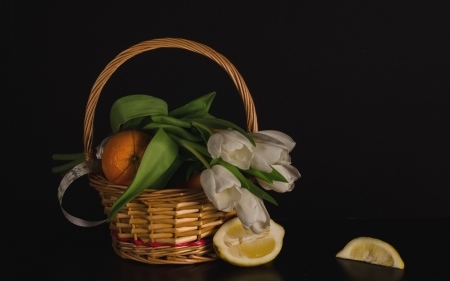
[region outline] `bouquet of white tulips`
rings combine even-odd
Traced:
[[[121,208],[146,188],[157,189],[169,188],[172,179],[181,174],[188,180],[195,173],[200,173],[200,183],[207,197],[218,210],[227,212],[235,210],[245,229],[250,229],[255,233],[261,233],[270,223],[270,217],[264,204],[264,200],[277,204],[273,198],[266,191],[273,191],[282,193],[291,191],[294,187],[294,183],[300,176],[299,171],[291,165],[290,153],[295,145],[294,140],[283,132],[271,130],[248,133],[231,122],[213,117],[208,111],[216,93],[211,93],[196,99],[181,107],[169,112],[166,103],[161,99],[146,95],[131,95],[118,99],[112,106],[110,119],[113,134],[126,130],[138,130],[148,133],[151,137],[149,147],[164,147],[164,149],[152,149],[152,156],[145,153],[134,180],[112,207],[108,219],[113,218]],[[101,151],[108,141],[107,137],[97,148],[97,157],[101,159]],[[162,158],[166,159],[160,163],[150,163]],[[158,167],[147,171],[145,167]]]

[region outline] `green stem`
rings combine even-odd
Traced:
[[[67,171],[71,169],[77,165],[85,161],[84,156],[82,159],[81,157],[76,159],[68,163],[52,168],[52,172],[55,173],[59,173],[65,171]]]
[[[208,157],[211,158],[211,156],[206,147],[197,143],[187,140],[181,139],[181,143],[184,145],[185,144],[190,146],[199,152]]]
[[[194,122],[191,123],[193,124],[204,129],[205,130],[211,135],[215,134],[214,133],[209,127],[205,126],[202,124],[194,121]]]
[[[191,128],[192,127],[190,122],[176,118],[168,116],[154,115],[152,116],[151,117],[152,121],[157,123],[168,124],[180,127],[189,128]]]
[[[208,169],[210,169],[211,168],[209,164],[201,154],[196,150],[188,145],[184,145],[184,147],[194,154],[203,164]]]
[[[182,147],[183,147],[190,151],[196,157],[200,160],[205,167],[209,169],[211,168],[209,164],[205,159],[199,152],[198,150],[193,147],[201,148],[200,147],[202,146],[192,142],[181,139],[176,136],[169,133],[167,133],[170,137]]]

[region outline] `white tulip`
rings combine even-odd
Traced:
[[[224,167],[220,165],[214,165],[211,169],[207,169],[203,170],[200,176],[200,182],[203,189],[208,198],[214,205],[218,210],[229,212],[233,210],[236,204],[241,198],[242,190],[240,187],[240,182],[229,170]]]
[[[276,139],[280,142],[284,144],[288,149],[288,152],[291,152],[295,146],[296,144],[294,140],[288,135],[282,132],[274,130],[261,130],[263,131],[258,131],[257,134],[262,134]]]
[[[218,210],[228,212],[236,209],[237,215],[241,221],[245,229],[251,229],[253,233],[260,234],[270,223],[270,217],[261,199],[256,196],[246,189],[241,187],[239,180],[227,169],[220,165],[215,165],[210,169],[204,169],[200,176],[200,182],[208,198]]]
[[[272,167],[280,173],[289,182],[273,181],[272,185],[258,178],[257,179],[258,182],[260,186],[267,190],[273,190],[277,192],[282,193],[291,191],[294,187],[295,186],[294,182],[299,178],[301,177],[301,176],[298,170],[294,167],[290,165],[272,165]]]
[[[250,163],[254,156],[253,151],[253,146],[247,138],[242,134],[237,131],[229,129],[226,129],[212,135],[209,139],[207,145],[208,151],[213,158],[217,158],[221,157],[225,161],[241,169],[246,170],[250,167]]]
[[[266,227],[270,225],[270,217],[264,205],[263,200],[256,196],[246,189],[242,187],[242,195],[240,201],[236,205],[236,213],[243,225],[244,229],[251,229],[254,234],[260,234]]]
[[[281,132],[275,131],[258,131],[260,132],[250,133],[250,135],[254,140],[257,146],[253,149],[254,155],[250,165],[254,169],[269,173],[273,170],[269,165],[278,164],[290,164],[291,160],[289,153],[293,148],[295,146],[295,142],[287,135]]]

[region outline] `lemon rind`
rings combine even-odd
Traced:
[[[341,258],[355,260],[350,257],[350,252],[354,246],[358,244],[365,243],[373,244],[380,247],[384,249],[389,253],[390,253],[393,259],[394,263],[391,267],[399,268],[400,269],[404,269],[404,263],[397,250],[393,246],[386,242],[376,238],[368,237],[359,237],[352,240],[340,251],[336,255],[336,257]],[[381,265],[382,264],[372,263],[373,264]],[[363,260],[357,260],[360,261],[367,262]]]
[[[236,223],[240,223],[239,217],[238,219],[237,217],[230,220],[223,224],[213,237],[213,242],[216,253],[221,259],[226,261],[231,264],[243,267],[248,267],[255,266],[267,263],[273,260],[280,252],[283,244],[283,240],[285,233],[284,228],[280,225],[276,223],[271,219],[270,224],[270,233],[275,235],[280,240],[276,239],[275,247],[272,252],[267,255],[263,257],[254,259],[246,257],[237,258],[231,255],[227,250],[227,246],[224,242],[223,237],[228,227]]]

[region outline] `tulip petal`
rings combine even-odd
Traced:
[[[294,187],[294,184],[292,183],[286,183],[278,181],[273,181],[272,185],[264,181],[257,179],[257,180],[261,187],[262,187],[266,190],[272,190],[281,193],[289,192],[290,190],[291,192]]]
[[[216,133],[216,134],[211,135],[211,136],[208,141],[207,146],[208,151],[214,159],[215,158],[219,158],[221,153],[222,148],[221,148],[223,140],[223,138],[221,134]]]
[[[287,149],[289,148],[282,142],[276,138],[259,132],[254,132],[256,133],[250,133],[251,137],[255,140],[255,142],[271,144],[271,145],[276,146]]]
[[[229,129],[226,129],[212,135],[208,141],[207,145],[208,151],[215,160],[220,157],[225,161],[240,168],[245,170],[250,167],[250,161],[253,157],[252,144],[243,134],[237,131]]]
[[[291,152],[293,148],[294,148],[296,144],[294,140],[288,135],[282,132],[274,130],[264,130],[262,131],[258,131],[257,133],[272,137],[278,140],[284,144],[288,149],[289,152]]]
[[[278,181],[273,181],[273,183],[271,184],[257,178],[257,180],[260,186],[267,190],[273,190],[277,192],[282,193],[292,191],[295,185],[294,183],[297,179],[301,177],[301,176],[298,170],[294,167],[290,165],[282,166],[284,165],[273,165],[272,167],[278,171],[279,173],[283,175],[288,182],[287,183]]]
[[[244,145],[242,143],[237,141],[233,139],[229,139],[225,137],[223,137],[222,146],[222,150],[228,153],[241,149]]]
[[[273,170],[261,154],[255,154],[253,158],[250,163],[250,166],[254,169],[264,172],[269,173]]]
[[[214,176],[214,171],[211,169],[206,169],[204,170],[203,170],[200,176],[200,180],[201,186],[202,186],[205,193],[210,201],[213,201],[215,196],[216,191],[216,186]]]
[[[293,182],[299,178],[301,177],[301,175],[297,169],[294,166],[290,165],[273,165],[273,168],[280,172],[288,181],[292,181]]]
[[[275,145],[267,143],[259,143],[256,139],[256,147],[254,148],[254,152],[255,156],[258,155],[264,158],[266,163],[269,165],[275,164],[277,162],[283,157],[286,158],[287,150],[288,149],[281,148]],[[253,165],[257,165],[257,160],[253,160],[251,163],[253,168],[258,169]],[[264,172],[269,172],[272,170],[271,169],[267,171],[265,169]]]
[[[276,205],[278,205],[274,198],[257,186],[248,179],[240,172],[238,168],[222,160],[219,160],[220,165],[222,165],[227,168],[230,172],[232,172],[235,177],[240,181],[242,187],[247,189],[253,194],[259,198],[264,199]]]
[[[229,190],[228,189],[220,193],[216,193],[215,196],[214,200],[212,200],[212,202],[217,209],[222,211],[229,212],[233,210],[235,206],[235,202],[230,198]]]
[[[228,153],[221,152],[221,158],[225,161],[241,169],[246,170],[250,167],[250,162],[254,156],[253,152],[252,152],[248,147],[244,146],[241,149]]]
[[[246,189],[242,189],[242,196],[240,201],[236,203],[236,206],[235,206],[237,214],[245,229],[250,228],[254,233],[258,234],[267,227],[270,223],[270,217],[266,209],[262,200],[254,195]]]
[[[218,210],[224,211],[228,212],[233,210],[235,206],[235,202],[239,201],[241,199],[240,184],[239,180],[227,169],[222,166],[218,165],[214,165],[211,169],[206,169],[201,173],[200,178],[200,182],[208,198],[214,205]]]
[[[284,165],[288,165],[291,164],[291,157],[287,151],[283,151],[280,156],[280,159],[275,163],[274,164]]]
[[[213,165],[212,169],[214,173],[215,185],[215,191],[218,193],[222,192],[225,189],[230,188],[234,186],[240,186],[240,182],[229,170],[224,167],[220,165]]]
[[[234,186],[234,187],[227,190],[229,195],[230,199],[235,202],[239,202],[240,201],[242,196],[242,190],[244,189],[239,186]]]
[[[235,130],[227,129],[219,132],[220,134],[224,135],[227,140],[229,139],[233,139],[234,141],[242,144],[248,147],[252,147],[253,146],[249,140],[244,135],[237,131]],[[227,151],[229,151],[228,149]]]
[[[221,135],[223,139],[222,144],[222,149],[226,151],[227,152],[231,152],[240,149],[244,146],[251,147],[252,145],[248,139],[242,134],[237,131],[233,130],[224,130],[217,133]]]

